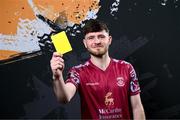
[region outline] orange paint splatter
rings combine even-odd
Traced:
[[[2,0],[0,6],[0,17],[1,15],[0,24],[0,33],[5,34],[16,34],[17,29],[17,25],[19,21],[19,18],[25,19],[29,19],[31,20],[35,18],[35,17],[32,10],[27,2],[27,0]]]
[[[3,60],[11,58],[12,55],[18,54],[20,53],[16,51],[4,50],[0,50],[0,60]]]
[[[78,24],[82,22],[82,21],[86,19],[88,11],[95,11],[99,9],[100,8],[99,3],[100,0],[45,0],[33,0],[33,3],[35,7],[37,7],[40,12],[40,14],[55,22],[56,24],[60,24],[65,27],[65,23],[68,22]],[[32,20],[36,19],[36,18],[33,11],[28,2],[28,0],[2,0],[0,6],[0,34],[11,35],[15,35],[17,31],[17,28],[20,17],[22,19],[27,19]],[[4,50],[0,50],[0,60],[11,58],[12,55],[20,53],[18,51]],[[3,40],[6,41],[7,43],[7,40]]]
[[[42,3],[42,0],[34,0],[34,2],[35,4],[44,16],[53,21],[55,21],[57,17],[58,17],[63,14],[65,15],[64,17],[70,22],[78,24],[85,19],[86,16],[88,11],[92,10],[96,10],[100,8],[99,4],[99,0],[57,0],[43,1]]]

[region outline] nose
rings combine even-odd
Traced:
[[[99,44],[101,40],[98,38],[96,36],[94,40],[97,45],[98,42]]]

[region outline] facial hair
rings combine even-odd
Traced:
[[[94,50],[87,48],[87,49],[92,56],[100,58],[108,52],[108,47],[103,47],[105,48],[99,48],[98,50]],[[96,49],[96,48],[95,47],[95,49]]]

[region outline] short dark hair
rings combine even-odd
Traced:
[[[85,35],[91,32],[99,32],[105,30],[108,34],[109,32],[109,30],[106,24],[102,21],[91,19],[87,21],[86,22],[84,28],[83,26],[83,31],[84,35]]]

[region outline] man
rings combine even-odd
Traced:
[[[112,38],[109,34],[109,31],[107,27],[103,22],[96,20],[89,20],[85,25],[83,29],[85,36],[83,42],[90,54],[90,59],[85,63],[71,68],[68,74],[68,79],[64,82],[62,73],[64,68],[64,61],[61,55],[55,52],[52,57],[51,62],[51,67],[53,74],[53,85],[54,91],[56,96],[59,101],[65,103],[69,102],[74,95],[77,89],[80,95],[81,105],[81,114],[82,119],[135,119],[140,120],[145,119],[145,116],[143,108],[140,97],[140,89],[136,75],[132,65],[129,63],[122,60],[116,60],[109,57],[108,50],[110,43],[111,45]]]

